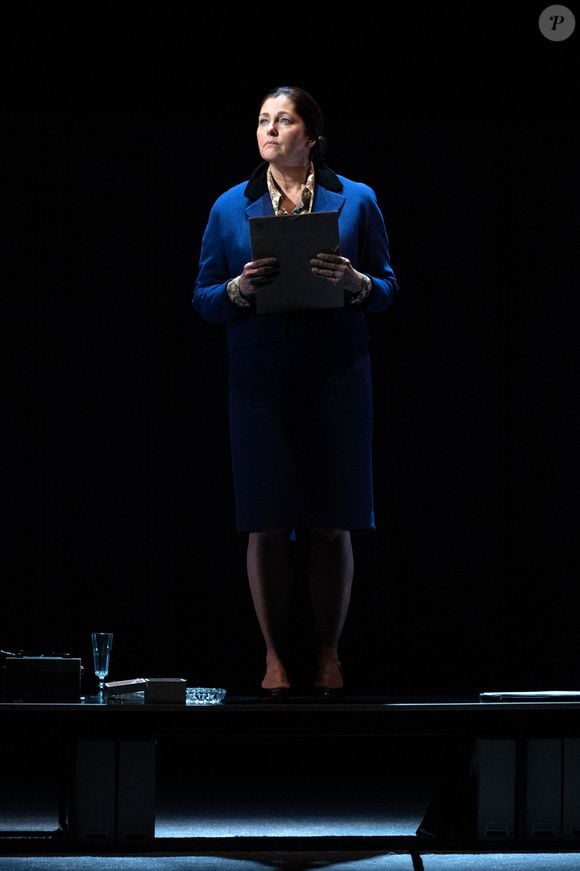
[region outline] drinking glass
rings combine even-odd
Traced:
[[[102,698],[104,690],[104,683],[109,671],[111,650],[113,639],[113,633],[105,632],[93,632],[91,635],[94,673],[98,680],[98,694]]]

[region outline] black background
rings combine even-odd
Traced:
[[[304,8],[280,19],[256,8],[238,23],[226,11],[187,16],[177,4],[117,8],[104,4],[85,22],[30,4],[5,32],[5,156],[1,171],[9,224],[4,240],[11,275],[6,287],[5,506],[1,647],[37,653],[69,652],[89,662],[88,634],[95,629],[115,631],[111,677],[182,675],[191,683],[246,688],[261,677],[263,650],[245,578],[245,539],[235,533],[227,424],[225,331],[202,322],[190,307],[200,241],[211,203],[224,189],[246,178],[258,161],[254,123],[261,96],[274,84],[294,82],[312,92],[325,113],[332,168],[374,187],[384,213],[402,293],[390,312],[369,316],[375,389],[375,466],[376,532],[354,536],[357,574],[341,651],[351,687],[408,694],[504,688],[570,688],[578,683],[577,438],[578,193],[577,32],[563,44],[546,41],[536,27],[542,4],[518,15],[499,7],[385,13],[379,25],[373,12],[348,20]]]

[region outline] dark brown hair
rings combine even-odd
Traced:
[[[296,114],[300,117],[305,126],[306,133],[309,139],[314,139],[315,142],[310,151],[310,158],[316,166],[323,165],[327,148],[325,139],[322,134],[324,124],[321,110],[314,98],[306,91],[296,86],[282,85],[271,89],[261,100],[260,109],[266,100],[282,96],[286,97],[293,103]]]

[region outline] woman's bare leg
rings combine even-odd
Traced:
[[[354,568],[350,531],[338,529],[316,529],[310,531],[310,545],[308,565],[309,583],[313,612],[317,662],[314,680],[315,686],[339,690],[343,685],[343,677],[338,652],[338,646],[349,608]]]
[[[293,582],[292,556],[288,530],[270,530],[249,533],[247,552],[247,570],[252,598],[257,618],[266,647],[266,671],[261,684],[263,689],[290,688],[290,683],[284,662],[287,640],[288,618]]]

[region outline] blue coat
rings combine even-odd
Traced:
[[[248,218],[274,214],[263,172],[223,193],[213,205],[203,237],[192,306],[208,322],[226,325],[230,362],[229,398],[231,443],[238,530],[245,531],[282,527],[291,529],[319,527],[366,528],[374,526],[372,506],[372,394],[367,339],[366,313],[384,311],[391,303],[399,288],[390,262],[387,233],[374,191],[367,185],[336,175],[325,167],[317,172],[313,211],[338,211],[341,254],[350,260],[354,268],[372,278],[372,291],[362,307],[347,303],[344,308],[312,312],[257,315],[254,309],[236,307],[225,292],[228,282],[242,272],[245,263],[252,260]]]

